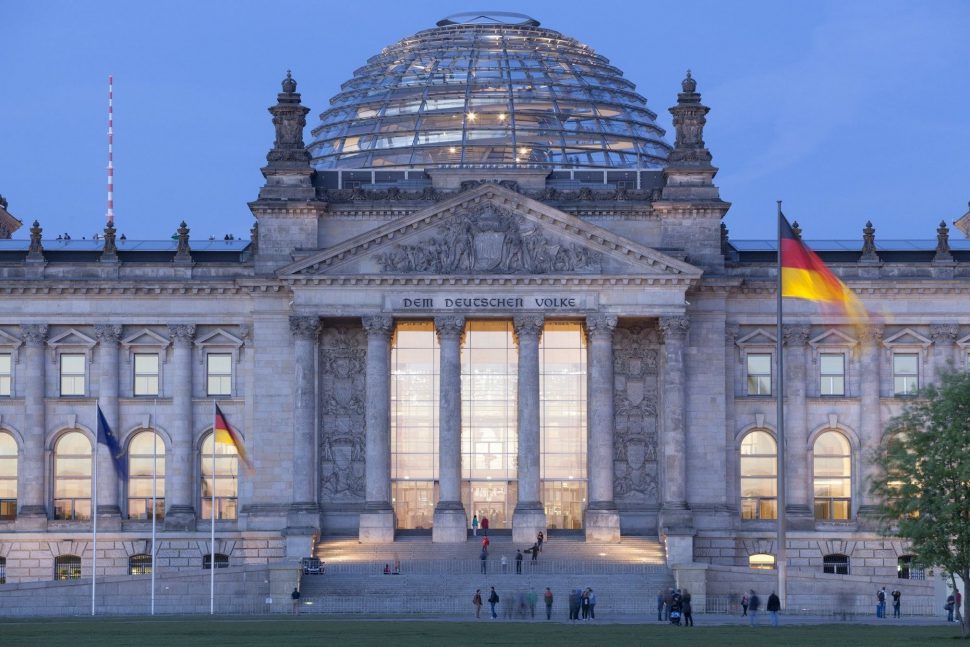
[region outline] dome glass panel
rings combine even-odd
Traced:
[[[440,21],[437,26],[395,43],[369,59],[340,90],[312,133],[314,140],[308,147],[316,169],[470,167],[600,168],[661,169],[671,149],[645,100],[609,61],[589,47],[558,32],[540,27],[538,21],[521,15],[497,12],[459,14]]]

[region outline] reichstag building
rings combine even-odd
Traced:
[[[151,517],[159,520],[159,568],[197,570],[208,557],[209,521],[216,515],[216,559],[239,566],[308,555],[318,537],[354,536],[364,543],[391,542],[404,529],[443,543],[463,541],[474,514],[530,544],[537,531],[584,533],[587,541],[616,542],[630,534],[663,541],[669,566],[693,564],[727,574],[773,564],[777,546],[775,240],[731,240],[722,221],[728,211],[704,137],[709,109],[689,71],[679,88],[650,88],[673,115],[674,132],[666,133],[634,83],[595,50],[528,17],[511,14],[455,15],[383,49],[356,70],[309,128],[296,81],[288,72],[265,125],[276,134],[252,200],[252,240],[195,240],[184,222],[171,242],[121,240],[110,225],[99,240],[54,239],[28,213],[19,232],[12,186],[0,217],[0,390],[0,572],[8,583],[89,575],[92,516],[98,515],[99,573],[123,575],[144,566]],[[860,329],[805,302],[787,302],[784,336],[789,573],[923,577],[901,541],[879,535],[868,486],[883,426],[918,388],[970,359],[970,245],[929,216],[912,227],[924,240],[884,242],[860,222],[858,241],[807,241],[881,322]],[[246,471],[234,450],[220,444],[212,462],[214,400],[243,437],[255,469]],[[127,478],[120,478],[105,447],[96,444],[98,403],[126,452]],[[96,510],[92,509],[94,461],[99,474]],[[157,503],[152,506],[152,463],[157,464]]]

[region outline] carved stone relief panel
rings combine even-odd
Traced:
[[[323,326],[320,345],[321,417],[320,450],[321,502],[355,502],[363,500],[365,493],[365,419],[366,394],[365,387],[366,337],[358,322]]]
[[[614,410],[615,414],[614,465],[614,495],[617,502],[644,504],[659,503],[657,449],[658,443],[659,337],[656,327],[639,322],[627,323],[621,321],[614,332]]]

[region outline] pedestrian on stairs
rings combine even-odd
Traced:
[[[537,534],[537,539],[536,543],[539,550],[541,552],[545,537],[543,531],[540,530]]]
[[[492,619],[497,619],[497,614],[495,609],[495,605],[499,602],[500,598],[492,585],[488,601],[490,605],[491,615]]]
[[[553,594],[550,588],[546,587],[544,594],[544,599],[546,610],[547,620],[551,620],[551,615],[553,603]]]
[[[482,545],[482,549],[486,551],[488,550],[490,543],[490,541],[487,535],[483,538]]]
[[[478,529],[479,525],[479,521],[477,515],[474,515],[472,520],[471,525],[473,532],[473,536],[477,536]]]
[[[480,618],[480,611],[483,603],[482,598],[480,593],[480,589],[476,589],[472,602],[475,609],[475,615],[476,619]]]
[[[487,573],[487,566],[488,552],[484,547],[480,553],[481,571],[482,575]]]
[[[505,555],[503,554],[500,561],[501,561],[501,565],[502,571],[503,574],[507,573],[507,569],[508,561]]]
[[[480,521],[480,526],[484,535],[487,537],[488,533],[489,525],[489,521],[487,517],[483,514]]]
[[[515,558],[516,562],[516,574],[522,574],[522,569],[523,555],[521,549],[517,549],[517,553]]]
[[[533,544],[532,548],[526,552],[531,552],[532,558],[531,556],[531,560],[534,566],[537,561],[538,555],[540,551],[540,546],[537,540],[537,542]]]

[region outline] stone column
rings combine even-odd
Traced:
[[[460,349],[464,331],[465,321],[464,316],[437,316],[434,321],[440,348],[439,393],[439,500],[434,510],[432,540],[436,543],[456,543],[465,542],[467,538],[467,519],[461,500],[461,378]]]
[[[513,542],[520,544],[532,544],[540,530],[546,534],[546,517],[541,499],[540,480],[540,386],[539,343],[544,327],[543,315],[522,315],[514,318],[513,324],[517,339],[518,353],[517,417],[518,427],[518,500],[513,516]],[[612,501],[612,486],[608,498]]]
[[[686,342],[690,319],[683,317],[661,317],[659,323],[664,345],[664,359],[662,379],[662,437],[661,444],[663,456],[663,497],[660,526],[668,537],[668,554],[675,564],[692,560],[692,520],[687,501],[686,444],[686,383],[685,364]],[[691,555],[686,555],[689,543]]]
[[[173,343],[172,366],[172,395],[168,426],[171,443],[166,455],[166,503],[165,528],[173,530],[193,530],[196,515],[193,498],[193,460],[195,443],[192,402],[193,386],[193,344],[196,328],[194,324],[169,324],[168,328]]]
[[[788,527],[792,529],[814,530],[813,489],[806,459],[808,434],[807,407],[807,388],[810,381],[819,382],[818,372],[807,359],[807,345],[811,327],[803,325],[785,325],[782,332],[785,349],[785,430],[785,498]]]
[[[99,342],[97,360],[99,380],[98,403],[107,423],[118,442],[122,444],[122,432],[120,428],[119,391],[120,362],[119,343],[122,333],[122,326],[117,324],[96,324],[95,335]],[[97,496],[99,524],[104,520],[108,523],[120,527],[119,491],[121,486],[118,474],[108,447],[95,442],[96,458],[98,462],[98,487]],[[110,526],[99,525],[106,530]]]
[[[293,457],[291,474],[292,482],[291,502],[287,523],[287,537],[313,535],[319,532],[319,510],[316,499],[316,482],[315,467],[317,455],[316,448],[316,370],[317,342],[320,331],[320,319],[315,316],[292,316],[289,320],[291,333],[294,339],[294,399],[292,447]],[[301,552],[293,557],[305,557],[305,541],[297,540]]]
[[[882,432],[880,386],[882,374],[881,360],[884,350],[882,346],[883,328],[878,325],[872,325],[860,330],[860,385],[859,430],[861,445],[861,459],[855,463],[862,466],[861,478],[853,474],[854,480],[857,484],[855,490],[859,498],[858,516],[863,525],[875,528],[878,522],[877,499],[868,492],[872,480],[879,474],[879,468],[873,459],[880,443]]]
[[[617,321],[616,315],[598,313],[586,316],[586,330],[588,341],[588,466],[588,501],[584,522],[586,541],[615,542],[620,540],[619,514],[613,498],[614,416],[613,336]]]
[[[46,378],[45,345],[49,327],[45,324],[22,325],[22,332],[25,348],[26,385],[25,392],[25,421],[22,472],[20,481],[23,486],[17,520],[18,529],[46,529],[47,517],[45,478],[46,436],[47,433],[45,396],[46,392]]]
[[[928,372],[926,384],[932,381],[938,385],[942,374],[955,369],[953,361],[954,353],[953,351],[959,328],[956,324],[932,324],[930,328],[930,336],[933,340],[932,371]],[[966,366],[958,366],[962,370]]]
[[[390,339],[393,329],[393,319],[387,315],[364,316],[362,321],[367,337],[367,348],[365,377],[366,389],[365,438],[365,506],[359,520],[359,540],[363,543],[385,543],[393,541],[395,523],[393,509],[390,502]]]

